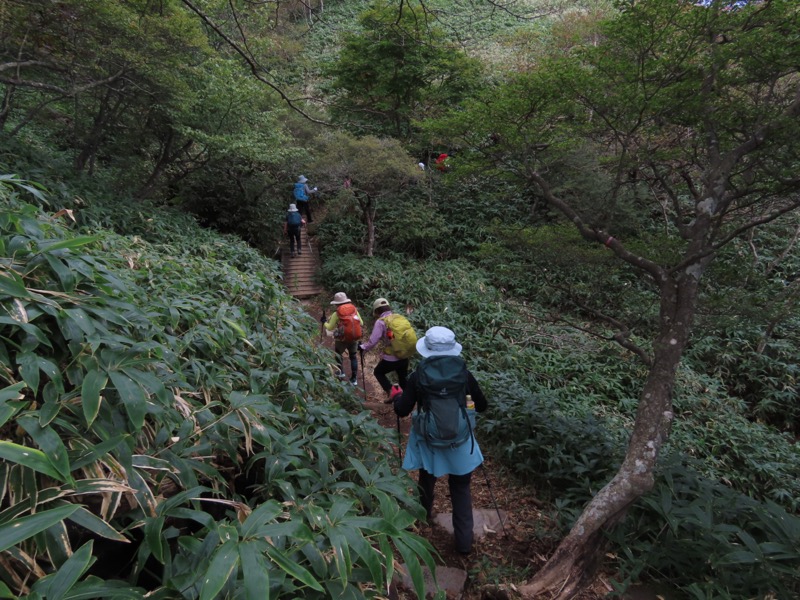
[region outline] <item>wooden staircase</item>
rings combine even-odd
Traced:
[[[284,277],[284,282],[290,294],[299,299],[308,298],[319,294],[323,291],[322,287],[318,282],[318,273],[320,262],[319,253],[315,243],[304,228],[301,233],[302,249],[302,254],[292,258],[290,254],[288,238],[284,238],[281,247],[281,260]]]

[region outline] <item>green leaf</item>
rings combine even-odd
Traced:
[[[260,544],[253,542],[244,542],[239,545],[239,553],[242,570],[245,595],[246,600],[269,600],[269,566],[266,561],[260,548]]]
[[[83,413],[87,426],[91,426],[99,412],[101,400],[101,393],[105,388],[108,382],[108,377],[105,372],[96,369],[92,369],[85,374],[82,384],[81,393]]]
[[[22,377],[34,394],[37,394],[39,389],[40,375],[37,355],[32,352],[25,352],[17,355],[17,363],[19,366],[19,370]]]
[[[100,236],[78,236],[72,238],[64,239],[60,241],[50,244],[42,243],[38,253],[49,252],[64,249],[71,249],[90,244],[100,239]]]
[[[92,555],[93,541],[90,541],[85,544],[77,551],[60,567],[56,573],[46,579],[49,584],[43,592],[48,600],[62,600],[65,596],[95,560]]]
[[[53,465],[45,454],[39,450],[11,442],[0,440],[0,458],[25,466],[59,481],[65,480]]]
[[[424,576],[420,563],[417,557],[411,549],[407,546],[398,538],[393,538],[393,542],[402,556],[411,579],[416,593],[419,598],[425,597]]]
[[[93,576],[89,576],[84,580],[75,585],[67,594],[63,600],[95,600],[99,598],[108,598],[112,600],[142,600],[146,597],[144,591],[137,588],[130,588],[125,582],[119,581],[105,581]]]
[[[340,530],[331,528],[327,531],[331,546],[334,553],[334,557],[340,579],[344,582],[349,580],[349,574],[352,569],[352,562],[349,545],[346,536]]]
[[[73,553],[65,521],[60,521],[40,534],[44,537],[46,550],[51,564],[56,568],[60,568],[68,559]]]
[[[71,309],[65,309],[65,313],[70,319],[82,332],[88,336],[91,336],[95,334],[97,330],[93,321],[82,308],[73,308]]]
[[[82,449],[80,455],[72,461],[71,468],[75,470],[85,466],[97,460],[106,455],[116,448],[120,443],[129,436],[126,434],[121,434],[113,437],[94,446],[90,449]]]
[[[25,382],[19,382],[13,385],[8,386],[0,390],[0,428],[21,408],[10,403],[9,401],[21,400],[25,397],[20,391],[27,386]]]
[[[137,469],[131,466],[128,475],[128,484],[135,490],[134,495],[142,510],[148,516],[156,516],[158,505],[152,491],[145,480],[140,474]]]
[[[21,277],[12,271],[6,271],[0,275],[0,294],[4,294],[8,296],[20,298],[30,298],[31,296],[24,284],[24,282]]]
[[[307,586],[319,592],[324,592],[324,589],[308,570],[290,559],[279,550],[270,545],[267,550],[268,555],[273,562],[290,576]]]
[[[68,519],[78,525],[83,527],[97,535],[104,538],[120,542],[129,543],[129,540],[105,521],[88,510],[80,506],[79,510],[75,511]]]
[[[18,423],[33,439],[36,444],[43,452],[51,464],[57,469],[63,481],[69,479],[71,470],[66,448],[63,443],[59,435],[50,427],[41,427],[37,419],[31,416],[23,416],[18,419]]]
[[[80,507],[77,505],[69,505],[47,510],[14,520],[12,523],[0,525],[0,552],[5,550],[45,530],[73,514]]]
[[[355,549],[362,561],[367,565],[373,581],[377,583],[382,581],[383,573],[381,558],[377,550],[363,537],[363,533],[359,530],[351,527],[342,528],[350,546]]]
[[[8,386],[0,390],[0,402],[5,402],[9,400],[19,400],[23,398],[23,395],[20,393],[23,388],[26,387],[25,382],[18,382],[18,383]]]
[[[118,371],[110,371],[109,375],[122,400],[132,424],[138,430],[143,426],[145,416],[147,412],[147,395],[140,385],[124,374]]]
[[[163,516],[146,519],[144,530],[145,539],[150,551],[159,562],[164,563],[164,553],[162,531],[165,520]]]
[[[248,538],[255,529],[275,519],[282,511],[281,505],[275,500],[270,500],[258,506],[246,519],[242,525],[241,530],[242,538]]]
[[[222,589],[225,584],[238,564],[239,559],[238,542],[230,541],[224,544],[216,551],[204,576],[200,596],[200,600],[214,600]]]
[[[5,599],[12,599],[17,598],[11,591],[6,584],[0,581],[0,598]]]
[[[46,254],[45,256],[48,263],[52,270],[58,277],[64,291],[69,292],[73,292],[74,291],[76,279],[75,272],[71,269],[57,256],[50,254]]]

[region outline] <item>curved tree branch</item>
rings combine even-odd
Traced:
[[[284,102],[293,110],[310,121],[322,125],[331,125],[326,122],[313,117],[297,106],[293,100],[287,96],[285,92],[275,84],[264,77],[262,73],[266,71],[249,52],[242,48],[236,41],[231,38],[201,10],[190,0],[182,0],[182,2],[231,47],[246,62],[255,78],[266,85],[277,93]]]

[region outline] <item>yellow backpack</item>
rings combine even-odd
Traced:
[[[414,356],[416,352],[417,335],[413,327],[410,323],[404,316],[397,314],[392,314],[381,318],[384,322],[387,328],[387,336],[390,341],[389,345],[384,349],[384,353],[395,356],[400,359],[405,359]]]

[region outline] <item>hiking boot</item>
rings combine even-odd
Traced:
[[[300,252],[299,250],[297,253],[298,256],[301,256],[302,254],[301,250]]]
[[[354,386],[357,386],[357,376],[356,378],[355,376],[350,379],[350,384]]]
[[[296,254],[293,250],[291,253],[291,257],[293,258],[297,255]]]
[[[337,378],[340,380],[342,380],[346,379],[346,375],[342,372],[341,372],[337,374]]]

